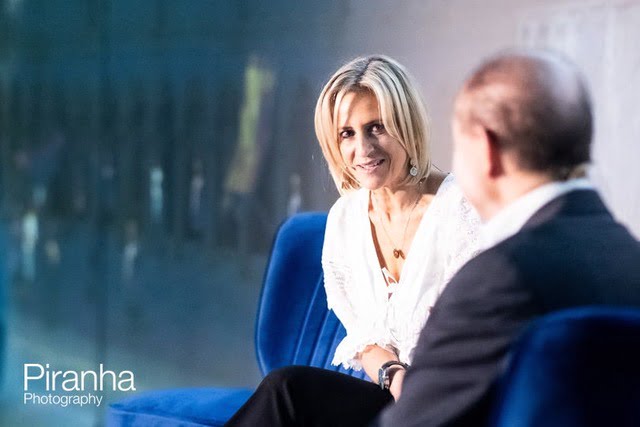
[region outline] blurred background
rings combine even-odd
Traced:
[[[640,236],[640,107],[637,101],[640,90],[640,0],[565,1],[561,0],[326,0],[322,1],[260,0],[151,0],[139,2],[115,0],[0,0],[0,337],[2,390],[0,396],[0,426],[100,426],[106,404],[130,394],[107,391],[101,408],[24,405],[22,401],[23,363],[48,363],[56,370],[96,370],[100,362],[113,371],[133,370],[137,391],[190,386],[255,386],[259,380],[252,342],[257,300],[273,234],[285,217],[299,211],[328,209],[337,197],[313,133],[313,109],[322,85],[339,65],[357,55],[381,52],[397,58],[416,76],[431,114],[434,162],[447,171],[450,166],[449,118],[454,94],[466,75],[485,56],[508,46],[541,46],[561,50],[581,65],[592,89],[596,113],[595,160],[590,175],[619,219]]]

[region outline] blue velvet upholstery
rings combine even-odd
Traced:
[[[275,368],[294,364],[315,366],[347,373],[362,378],[365,372],[346,371],[342,368],[331,366],[331,359],[337,345],[345,334],[345,330],[332,312],[327,309],[321,265],[321,253],[326,222],[326,213],[307,213],[294,216],[282,224],[274,242],[263,285],[257,317],[255,342],[258,362],[261,371],[264,375]],[[198,389],[177,389],[151,392],[134,396],[111,405],[107,415],[107,426],[221,426],[243,404],[252,392],[246,389],[202,388]]]
[[[558,312],[542,318],[531,326],[519,340],[515,346],[505,374],[500,381],[492,425],[496,427],[539,427],[640,426],[640,310],[631,309],[589,307]]]
[[[333,313],[327,310],[326,295],[324,291],[322,269],[320,262],[326,222],[326,214],[299,214],[282,225],[274,244],[260,300],[256,330],[256,349],[260,368],[264,375],[275,368],[290,365],[310,365],[347,373],[364,379],[364,371],[355,372],[332,366],[331,361],[336,347],[345,335],[345,330]]]
[[[200,426],[222,426],[251,395],[252,390],[248,389],[222,388],[194,388],[190,389],[180,389],[151,392],[137,395],[111,405],[108,411],[107,426],[122,426],[141,427],[151,426],[155,427]]]

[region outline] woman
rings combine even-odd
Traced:
[[[387,57],[377,55],[355,59],[338,70],[324,87],[316,106],[315,121],[316,133],[332,176],[341,196],[329,212],[322,258],[328,304],[346,328],[347,334],[336,350],[332,364],[364,370],[374,383],[334,372],[308,367],[292,367],[274,371],[265,378],[256,392],[227,425],[366,425],[388,403],[400,397],[405,370],[411,362],[413,349],[432,306],[448,281],[461,265],[473,255],[476,245],[475,231],[479,221],[476,213],[465,200],[451,177],[432,167],[430,159],[426,113],[412,79],[401,65]]]

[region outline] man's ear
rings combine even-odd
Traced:
[[[495,178],[501,176],[504,172],[503,158],[501,154],[499,139],[498,135],[492,130],[488,128],[484,128],[484,136],[485,142],[484,146],[487,172],[488,176]]]

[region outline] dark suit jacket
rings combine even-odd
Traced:
[[[446,425],[481,426],[486,423],[490,407],[492,385],[499,373],[510,345],[527,324],[536,317],[563,308],[596,304],[640,306],[640,245],[625,228],[614,220],[594,190],[576,190],[555,199],[536,212],[519,232],[469,261],[452,279],[435,306],[418,342],[412,366],[405,378],[402,395],[398,402],[386,410],[379,421],[383,426],[441,426]]]

